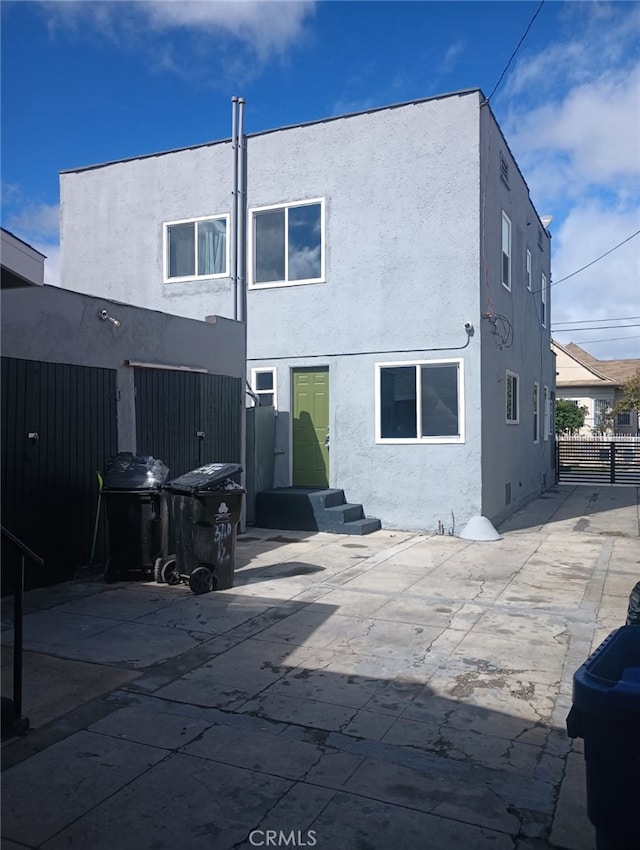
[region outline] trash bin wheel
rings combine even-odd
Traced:
[[[175,555],[164,560],[160,572],[161,578],[161,582],[171,586],[179,584],[181,580],[177,567]]]
[[[202,594],[210,592],[213,588],[213,574],[207,567],[201,566],[197,566],[191,573],[189,577],[189,588],[196,594]]]
[[[161,557],[157,557],[154,563],[154,579],[156,583],[166,583],[162,576],[162,571],[165,561],[165,559]]]

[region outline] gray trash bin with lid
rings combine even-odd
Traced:
[[[627,625],[613,631],[574,674],[573,687],[573,705],[567,719],[568,736],[583,738],[586,769],[587,807],[589,819],[596,829],[596,850],[635,850],[639,845],[638,808],[640,804],[640,625]]]
[[[169,556],[156,566],[156,581],[173,584],[183,581],[197,594],[231,588],[234,581],[236,536],[245,491],[235,479],[242,471],[242,467],[234,463],[213,463],[201,467],[168,482],[163,487],[163,492],[167,495],[172,532],[175,540],[175,555]]]
[[[107,460],[103,479],[102,498],[105,502],[108,527],[108,546],[109,556],[104,575],[106,581],[146,577],[159,555],[166,551],[166,535],[167,519],[161,489],[170,471],[162,461],[150,456],[137,456],[125,451]]]

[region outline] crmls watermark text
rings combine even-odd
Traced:
[[[304,833],[300,831],[290,831],[290,832],[271,830],[253,830],[249,835],[249,841],[252,846],[257,847],[314,847],[317,843],[315,830],[310,830]]]

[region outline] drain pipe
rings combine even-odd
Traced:
[[[237,234],[237,269],[238,311],[238,318],[245,323],[245,338],[246,336],[247,310],[246,277],[246,161],[246,142],[244,134],[244,114],[245,100],[241,96],[238,100],[238,122],[237,137],[238,159],[238,177]]]
[[[232,210],[231,228],[232,232],[229,234],[231,255],[231,275],[234,304],[233,309],[233,316],[234,320],[238,320],[238,273],[237,260],[238,236],[237,231],[238,209],[238,149],[237,138],[238,98],[234,95],[231,99],[232,105],[232,130],[231,143],[233,167]]]

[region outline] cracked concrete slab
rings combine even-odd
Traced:
[[[334,535],[254,529],[238,543],[235,587],[199,598],[186,588],[137,583],[78,582],[27,596],[25,637],[58,662],[87,664],[105,672],[106,689],[78,694],[78,707],[2,747],[16,811],[3,819],[3,843],[61,850],[68,846],[146,850],[166,845],[225,850],[249,847],[251,830],[316,831],[318,846],[451,850],[490,848],[591,850],[594,831],[586,818],[583,742],[567,738],[565,723],[572,701],[572,673],[626,614],[626,588],[639,579],[637,494],[557,488],[516,514],[500,528],[503,540],[485,544],[451,538],[384,531],[357,540]],[[11,610],[3,599],[3,642],[10,641]],[[33,782],[39,797],[38,813],[29,799]],[[70,772],[57,775],[54,766],[65,763]],[[133,832],[126,825],[133,820],[142,827]]]

